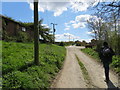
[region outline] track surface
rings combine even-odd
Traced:
[[[67,51],[66,60],[65,60],[63,68],[56,78],[54,82],[51,87],[54,88],[114,88],[118,87],[118,80],[117,75],[115,75],[111,70],[110,73],[110,81],[107,85],[104,81],[104,70],[102,64],[99,63],[94,60],[87,55],[80,51],[80,49],[84,48],[84,47],[68,46],[70,47],[66,47]],[[76,53],[77,56],[84,65],[87,70],[89,74],[90,79],[92,83],[89,85],[86,83],[81,70],[77,60],[75,56]]]

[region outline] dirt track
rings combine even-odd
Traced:
[[[54,88],[89,88],[88,86],[92,87],[93,88],[114,88],[118,86],[118,80],[117,75],[115,75],[111,70],[110,73],[110,80],[111,80],[107,85],[104,81],[104,73],[103,66],[99,63],[94,60],[79,50],[84,47],[68,46],[70,47],[66,47],[67,49],[67,54],[65,62],[63,68],[56,78],[55,82],[53,83],[51,87]],[[84,65],[87,70],[90,77],[92,84],[91,82],[91,86],[87,84],[86,83],[84,79],[83,75],[77,60],[75,56],[76,53],[77,56]]]

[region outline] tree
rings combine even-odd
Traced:
[[[109,30],[108,27],[110,24],[109,23],[104,21],[103,19],[99,18],[99,20],[91,20],[87,21],[88,23],[88,27],[92,33],[92,37],[96,40],[97,50],[98,51],[99,51],[101,46],[103,42],[104,41],[108,41],[108,36],[109,38],[108,34]]]
[[[97,2],[99,3],[95,6],[95,10],[97,7],[97,14],[102,16],[103,17],[107,17],[106,20],[109,20],[107,19],[112,17],[110,16],[114,13],[117,20],[119,18],[120,12],[120,1],[118,0],[113,0],[109,2]]]
[[[119,39],[120,35],[118,32],[119,32],[119,28],[120,24],[119,25],[120,21],[119,23],[120,19],[120,1],[118,0],[113,0],[110,2],[100,2],[96,5],[95,9],[96,7],[98,11],[97,10],[97,15],[101,17],[103,19],[104,19],[105,22],[109,23],[109,26],[106,26],[110,29],[108,30],[107,31],[107,35],[104,36],[107,36],[107,40],[108,42],[115,51],[116,53],[120,53],[120,49],[119,45],[120,45]]]
[[[96,40],[94,39],[91,40],[91,45],[96,45]]]
[[[84,39],[81,43],[82,46],[86,46],[87,43]]]
[[[48,28],[44,26],[42,26],[42,21],[44,20],[40,20],[39,23],[39,33],[43,39],[45,43],[46,42],[49,41],[47,42],[52,42],[53,40],[53,35],[48,32],[50,32],[50,28]]]
[[[120,1],[114,1],[110,2],[100,2],[96,5],[95,9],[97,6],[97,11],[98,9],[97,13],[93,14],[95,15],[100,19],[95,21],[89,20],[88,23],[88,27],[93,34],[92,36],[97,40],[97,49],[98,51],[101,46],[103,41],[107,41],[112,48],[113,48],[116,53],[120,53],[120,49],[119,44],[120,46],[119,38],[120,36],[119,31],[120,23],[119,25],[120,21],[119,23],[120,19]]]

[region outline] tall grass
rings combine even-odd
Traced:
[[[33,47],[34,47],[32,43],[24,43],[6,42],[2,42],[3,47],[2,48],[2,62],[3,82],[3,88],[16,88],[23,89],[28,88],[26,89],[33,88],[46,88],[50,86],[51,82],[51,81],[54,77],[61,67],[63,63],[65,57],[66,51],[64,47],[62,47],[55,45],[49,44],[51,45],[44,44],[40,44],[39,46],[40,56],[39,54],[40,65],[38,66],[34,65],[33,60],[34,60],[33,55],[34,52]]]

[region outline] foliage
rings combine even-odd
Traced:
[[[40,25],[39,28],[39,33],[43,39],[45,43],[46,42],[49,41],[47,42],[52,42],[53,40],[53,35],[48,33],[50,32],[50,28],[46,28],[45,26]]]
[[[116,71],[120,73],[120,56],[113,56],[113,61],[112,59],[111,68],[112,66],[115,70]]]
[[[92,33],[93,31],[93,35],[92,35],[95,39],[96,41],[97,49],[99,52],[99,50],[102,45],[104,41],[108,42],[109,46],[112,47],[115,52],[115,53],[119,54],[120,52],[120,48],[118,44],[119,44],[120,35],[119,30],[119,23],[117,26],[117,22],[114,22],[114,17],[113,20],[112,18],[110,22],[109,22],[102,19],[101,19],[98,21],[90,21],[92,20],[88,21],[88,27],[91,31]]]
[[[44,26],[42,26],[43,19],[42,18],[39,22],[39,33],[43,39],[45,43],[46,42],[52,42],[53,40],[53,35],[49,34],[50,28],[48,28]],[[34,30],[34,23],[30,22],[32,23],[20,23],[27,28],[30,28]]]
[[[98,53],[94,50],[90,48],[86,48],[81,50],[94,58],[98,60],[99,58],[99,57]]]
[[[81,42],[79,41],[77,41],[75,42],[76,46],[81,46]]]
[[[28,38],[28,34],[26,32],[20,31],[17,33],[17,37],[15,38],[17,38],[17,42],[27,42],[29,37]]]
[[[9,41],[25,42],[30,42],[34,41],[30,39],[32,38],[29,36],[30,34],[25,31],[26,32],[22,32],[22,30],[20,31],[16,30],[18,31],[17,34],[19,35],[12,36],[8,34],[7,35],[7,31],[10,31],[5,29],[8,29],[5,27],[7,27],[5,22],[3,18],[2,22],[2,26],[3,32],[2,33],[3,37],[2,35],[2,40]],[[46,27],[42,25],[43,20],[41,19],[39,22],[39,33],[44,41],[45,42],[52,42],[53,40],[53,35],[48,32],[50,32],[50,28]],[[21,22],[18,22],[11,18],[7,17],[4,18],[6,18],[13,21],[13,22],[17,22],[17,23],[26,28],[26,30],[34,30],[34,23],[32,22],[23,22],[25,23]],[[32,36],[33,40],[35,38],[33,38]]]
[[[16,41],[16,37],[12,36],[14,37],[9,36],[5,30],[3,30],[2,33],[2,40],[7,41],[7,42],[10,41]]]
[[[45,88],[50,86],[50,83],[55,74],[61,69],[65,56],[65,49],[66,48],[55,45],[49,44],[50,45],[45,44],[41,44],[39,45],[40,49],[38,50],[40,50],[39,54],[40,52],[39,58],[40,62],[40,66],[38,66],[34,65],[33,60],[34,60],[33,57],[34,52],[33,51],[33,47],[34,47],[32,43],[24,43],[6,42],[2,42],[3,45],[2,49],[3,56],[2,54],[3,59],[2,61],[3,65],[2,69],[3,73],[3,88],[17,88],[21,89],[30,88]]]
[[[60,46],[64,46],[66,44],[64,42],[60,42],[59,45]]]
[[[108,19],[112,17],[110,16],[114,13],[116,17],[119,17],[120,13],[119,15],[120,9],[119,10],[120,6],[120,1],[118,0],[112,0],[108,2],[98,2],[96,6],[95,4],[95,9],[97,9],[97,12],[95,12],[103,17],[108,17],[105,19]],[[95,1],[95,3],[96,3],[96,2]]]
[[[118,73],[120,73],[120,56],[113,56],[111,65],[110,66]],[[90,48],[86,48],[81,50],[94,58],[99,61],[100,61],[99,54],[94,50]]]
[[[120,49],[119,45],[120,35],[119,30],[120,26],[119,22],[120,18],[120,2],[119,0],[113,1],[115,0],[108,2],[94,2],[96,3],[95,8],[98,11],[94,14],[98,19],[96,20],[92,19],[88,21],[88,27],[93,34],[91,35],[97,40],[96,44],[97,46],[97,50],[99,50],[102,45],[103,42],[106,41],[107,41],[110,46],[114,49],[115,53],[120,54]]]

